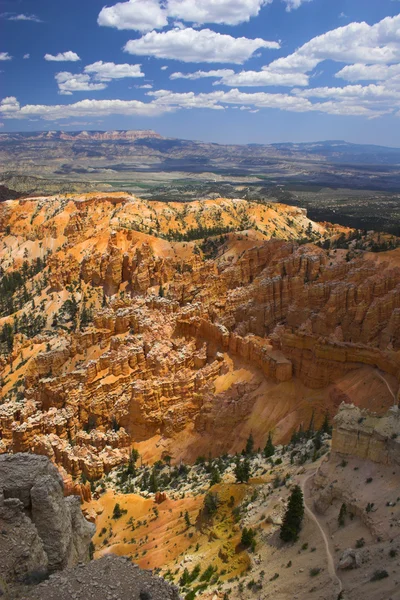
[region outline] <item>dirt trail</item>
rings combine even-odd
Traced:
[[[330,549],[329,542],[325,532],[319,522],[308,502],[308,500],[305,492],[306,484],[311,477],[315,474],[315,471],[311,471],[301,482],[300,485],[303,493],[305,510],[307,514],[315,523],[320,532],[324,542],[327,556],[328,566],[328,571],[331,578],[334,584],[337,588],[337,596],[335,596],[335,600],[341,593],[343,588],[342,583],[336,572],[333,555]]]
[[[384,376],[378,371],[376,371],[376,373],[381,380],[385,383],[388,389],[394,400],[394,404],[396,405],[398,403],[400,395],[400,388],[399,386],[399,390],[396,396],[391,387]]]

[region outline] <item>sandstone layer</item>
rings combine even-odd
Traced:
[[[154,458],[175,448],[174,459],[211,448],[212,453],[239,449],[251,429],[261,446],[268,431],[276,428],[276,439],[286,440],[296,426],[315,415],[317,422],[328,409],[332,414],[343,399],[366,404],[373,388],[376,408],[384,411],[392,403],[400,377],[400,269],[389,251],[379,263],[360,250],[324,249],[317,245],[351,237],[351,230],[310,221],[304,210],[277,204],[257,204],[243,200],[220,199],[186,203],[149,202],[122,193],[30,199],[4,202],[0,208],[2,270],[7,276],[1,322],[1,359],[0,452],[33,452],[49,458],[71,477],[67,488],[87,498],[89,490],[75,485],[78,476],[95,481],[126,460],[134,443]]]

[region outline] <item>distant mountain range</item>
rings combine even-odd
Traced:
[[[191,154],[214,155],[225,148],[229,149],[229,153],[238,153],[242,156],[247,153],[252,156],[262,154],[271,158],[309,160],[324,161],[337,164],[378,165],[400,165],[400,148],[395,148],[369,144],[355,144],[340,140],[331,140],[315,142],[293,143],[255,144],[240,145],[234,144],[220,144],[174,138],[166,138],[151,130],[128,130],[100,131],[86,131],[64,132],[64,131],[0,133],[0,145],[4,143],[27,143],[35,141],[50,142],[98,142],[130,142],[164,154],[179,151],[185,151]]]

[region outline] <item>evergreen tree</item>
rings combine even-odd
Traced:
[[[264,454],[265,458],[269,458],[275,454],[275,448],[272,441],[272,437],[271,432],[268,435],[268,437],[267,442],[264,449]]]
[[[159,289],[159,297],[163,298],[164,296],[164,290],[161,282]]]
[[[242,531],[241,540],[241,544],[246,548],[252,547],[253,551],[255,548],[255,538],[256,532],[252,528],[248,528],[244,527]]]
[[[306,433],[308,438],[311,438],[314,432],[314,411],[313,409],[312,413],[308,429]]]
[[[188,511],[186,509],[184,516],[185,522],[188,527],[192,526],[191,525],[190,518]]]
[[[115,519],[119,519],[122,515],[123,513],[119,504],[120,503],[116,503],[114,507],[113,512],[112,518]]]
[[[210,492],[206,494],[204,501],[204,509],[207,515],[212,516],[217,510],[219,502],[218,495]]]
[[[325,414],[325,417],[323,423],[321,427],[321,432],[325,434],[331,435],[332,431],[332,427],[330,425],[329,420],[329,416],[327,411]]]
[[[247,483],[249,479],[251,471],[250,463],[248,458],[241,460],[238,458],[236,462],[235,471],[234,471],[237,482],[242,483]]]
[[[150,477],[149,486],[149,491],[153,493],[156,493],[158,490],[158,484],[157,473],[156,469],[153,469],[153,470]]]
[[[304,508],[303,495],[300,487],[296,484],[290,496],[287,508],[280,531],[280,538],[286,542],[296,541],[298,539],[304,514]]]
[[[254,439],[252,435],[252,433],[250,433],[249,437],[248,437],[244,451],[245,456],[249,456],[253,454],[254,450]]]
[[[220,482],[221,480],[221,478],[220,473],[218,469],[214,467],[211,471],[210,486],[212,486]]]

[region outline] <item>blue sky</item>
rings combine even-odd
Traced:
[[[393,0],[128,0],[104,5],[104,0],[70,0],[66,2],[51,0],[0,0],[0,131],[10,131],[151,128],[166,136],[230,143],[260,143],[333,139],[400,146],[400,1]]]

